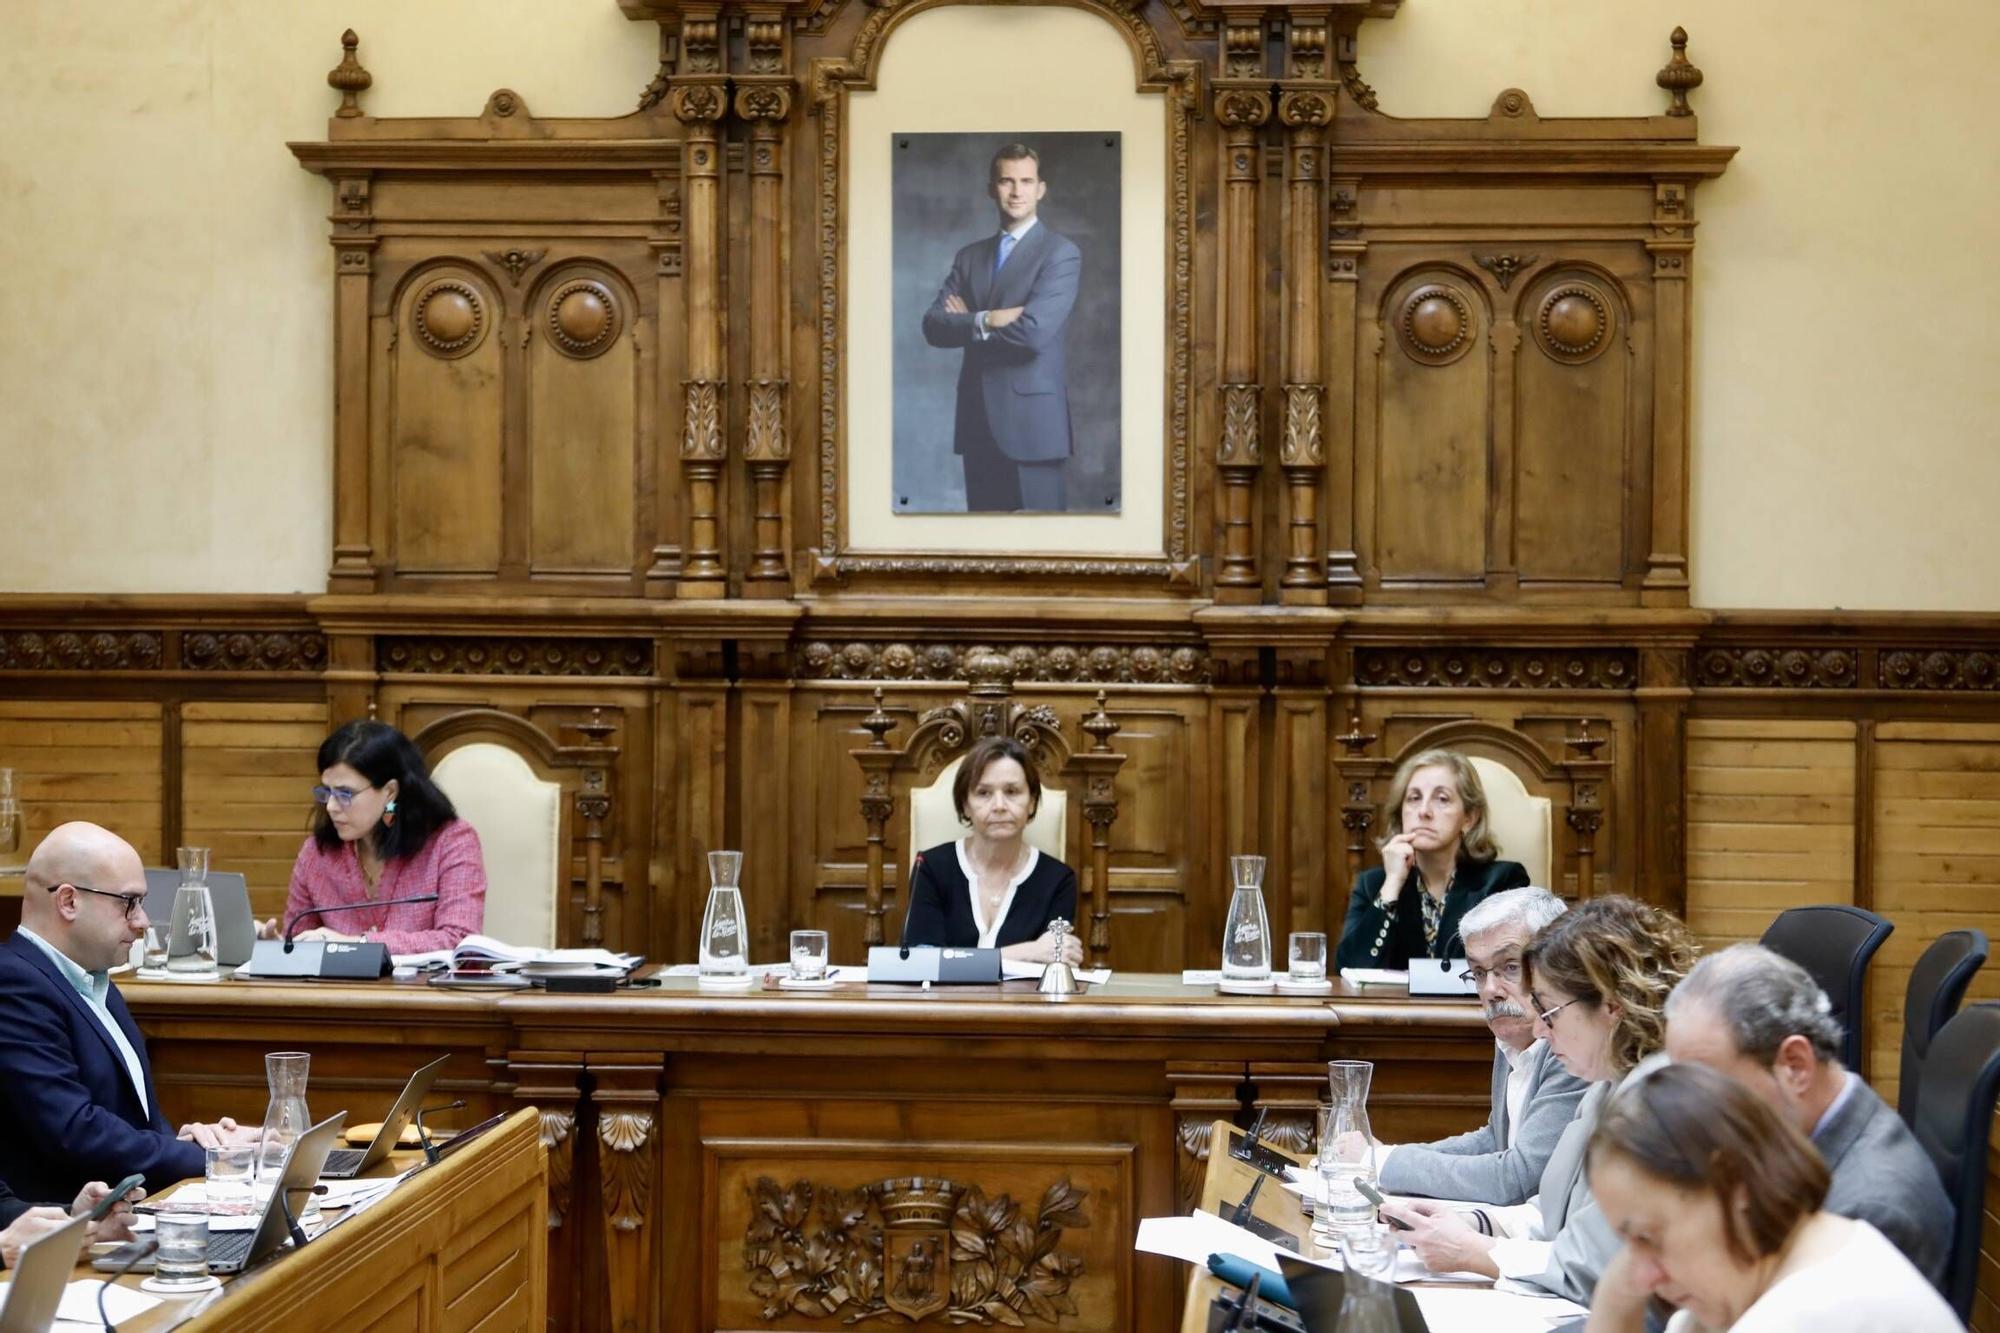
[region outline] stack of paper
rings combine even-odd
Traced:
[[[395,956],[393,962],[400,967],[417,967],[441,963],[456,969],[516,970],[528,975],[544,975],[549,972],[582,969],[605,969],[627,971],[644,961],[641,955],[616,954],[602,948],[545,948],[509,945],[490,937],[475,934],[466,937],[454,949]]]
[[[162,1303],[159,1298],[134,1289],[93,1279],[71,1281],[65,1288],[56,1313],[54,1328],[83,1327],[95,1330],[118,1326]],[[101,1286],[107,1288],[104,1292],[104,1321],[99,1318],[98,1296]]]

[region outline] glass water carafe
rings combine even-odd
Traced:
[[[10,860],[22,850],[24,836],[24,819],[15,787],[14,770],[0,766],[0,861]]]
[[[258,1180],[276,1183],[283,1168],[287,1154],[312,1123],[306,1101],[310,1055],[303,1052],[278,1052],[265,1055],[269,1100],[260,1135],[258,1149]]]
[[[207,884],[209,849],[184,847],[178,849],[180,880],[173,902],[168,942],[167,970],[171,973],[187,976],[214,976],[218,973],[216,932],[211,894]]]
[[[1265,865],[1263,856],[1237,855],[1230,858],[1235,888],[1225,926],[1221,973],[1223,981],[1231,983],[1269,984],[1272,979],[1272,959],[1269,926],[1261,888]]]
[[[742,853],[738,851],[713,851],[708,854],[711,885],[703,920],[698,960],[700,981],[712,984],[743,984],[750,980],[747,952],[747,924],[740,888]]]
[[[1323,1240],[1352,1228],[1366,1228],[1374,1224],[1375,1207],[1357,1190],[1356,1181],[1372,1184],[1375,1176],[1375,1146],[1366,1106],[1373,1070],[1372,1062],[1341,1060],[1329,1062],[1330,1101],[1322,1117],[1317,1164],[1327,1202],[1315,1208],[1314,1229]]]

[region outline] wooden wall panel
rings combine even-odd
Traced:
[[[23,865],[50,828],[77,819],[102,824],[129,840],[148,865],[160,865],[172,850],[163,846],[163,750],[166,713],[158,702],[99,700],[14,700],[0,701],[0,766],[13,767],[24,812],[24,836],[17,860]]]
[[[575,573],[629,575],[636,559],[639,468],[638,415],[646,387],[640,382],[635,302],[622,282],[592,267],[559,269],[529,297],[527,445],[530,505],[528,557],[534,575]]]
[[[1478,285],[1455,271],[1424,268],[1396,282],[1381,307],[1375,434],[1377,502],[1373,528],[1374,559],[1383,580],[1483,582],[1488,565],[1487,531],[1491,495],[1489,461],[1491,390],[1490,315]]]
[[[1926,946],[1947,930],[1973,926],[2000,940],[2000,723],[1885,722],[1876,729],[1872,874],[1874,909],[1896,922],[1896,930],[1876,956],[1869,982],[1871,1080],[1893,1103],[1900,1085],[1898,1068],[1904,1004],[1910,970]],[[1968,999],[2000,999],[2000,968],[1990,964],[1975,977]]]
[[[506,356],[502,334],[502,304],[483,276],[470,268],[447,265],[423,271],[405,287],[394,310],[388,340],[389,396],[384,479],[389,489],[390,543],[400,572],[417,574],[499,574],[502,555],[502,511]]]
[[[191,702],[181,707],[180,822],[182,843],[211,848],[213,869],[242,872],[248,881],[254,913],[260,918],[277,915],[283,909],[291,869],[307,829],[311,811],[310,787],[319,780],[315,753],[330,729],[324,703],[266,702]]]
[[[1759,936],[1778,911],[1795,906],[1854,900],[1854,725],[1850,722],[1783,719],[1695,719],[1688,722],[1687,921],[1709,947]]]

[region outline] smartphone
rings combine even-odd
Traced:
[[[1365,1199],[1379,1210],[1383,1207],[1386,1201],[1383,1195],[1367,1181],[1356,1179],[1354,1183],[1357,1190]],[[1383,1219],[1393,1228],[1399,1230],[1413,1230],[1410,1224],[1388,1214],[1383,1214]]]
[[[134,1173],[121,1181],[97,1202],[87,1216],[89,1221],[98,1221],[106,1217],[119,1202],[133,1189],[144,1183],[144,1173]]]

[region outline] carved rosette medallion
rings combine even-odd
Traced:
[[[2000,654],[1984,650],[1954,650],[1941,648],[1928,650],[1917,649],[1897,650],[1885,653],[1879,659],[1877,675],[1880,686],[1891,689],[1926,689],[1972,691],[2000,690]]]
[[[1403,348],[1414,359],[1427,365],[1440,366],[1456,361],[1471,348],[1474,323],[1472,309],[1465,295],[1448,283],[1427,283],[1405,298],[1396,321]]]
[[[1853,652],[1839,648],[1830,649],[1742,647],[1716,647],[1701,652],[1698,663],[1697,683],[1704,688],[1788,688],[1799,689],[1854,688],[1857,684],[1857,660]]]
[[[411,306],[411,329],[418,341],[427,351],[442,359],[454,359],[467,355],[479,346],[487,327],[487,319],[483,300],[476,288],[463,280],[448,278],[431,281],[419,293]]]
[[[261,633],[196,631],[184,636],[181,643],[182,667],[199,670],[264,671],[318,671],[326,662],[326,636],[316,631],[290,631]]]
[[[1638,685],[1637,653],[1627,649],[1434,648],[1413,646],[1408,648],[1368,648],[1357,652],[1355,662],[1356,682],[1363,686],[1391,686],[1454,689],[1625,690]]]
[[[152,631],[101,631],[93,632],[20,630],[0,632],[0,670],[63,671],[116,670],[152,670],[162,666],[163,648],[162,635]]]
[[[1611,302],[1594,285],[1578,282],[1564,282],[1551,289],[1541,301],[1536,319],[1536,328],[1542,349],[1553,359],[1570,364],[1583,364],[1601,355],[1610,342],[1613,319]]]
[[[851,1189],[801,1179],[787,1187],[763,1176],[748,1188],[753,1206],[742,1249],[751,1294],[761,1301],[763,1319],[840,1317],[843,1323],[875,1322],[1023,1327],[1030,1317],[1057,1326],[1079,1311],[1069,1289],[1084,1271],[1082,1258],[1060,1247],[1066,1229],[1089,1227],[1082,1193],[1066,1177],[1048,1186],[1038,1206],[1028,1210],[1004,1194],[988,1197],[979,1186],[926,1177],[888,1179]]]
[[[600,355],[614,343],[622,327],[622,311],[611,289],[604,282],[594,279],[579,279],[562,284],[549,298],[546,309],[547,326],[552,340],[561,351],[575,359],[588,359]]]

